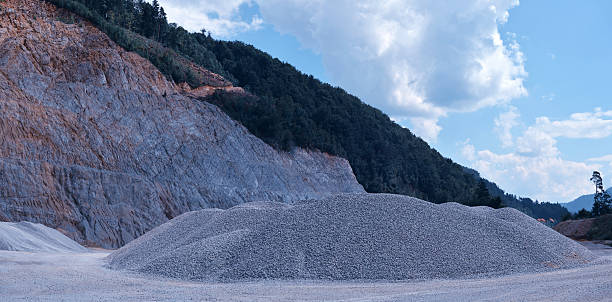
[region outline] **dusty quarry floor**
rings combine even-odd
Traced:
[[[190,282],[151,278],[141,275],[109,270],[103,267],[103,259],[109,252],[101,251],[79,254],[54,254],[0,251],[0,301],[612,301],[612,249],[602,245],[586,243],[588,247],[603,257],[601,263],[589,267],[534,274],[521,274],[487,279],[433,280],[406,282],[371,282],[367,283],[310,281],[275,281],[228,283],[212,283]]]

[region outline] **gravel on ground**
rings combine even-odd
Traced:
[[[268,301],[360,301],[527,301],[611,301],[612,293],[612,250],[608,252],[596,264],[570,269],[563,269],[547,272],[519,274],[488,278],[454,279],[392,282],[385,281],[369,282],[341,281],[296,281],[292,280],[247,282],[195,282],[164,278],[152,278],[146,275],[106,269],[104,258],[110,253],[97,251],[86,253],[37,253],[0,251],[0,301],[63,301],[67,302],[112,301],[231,301],[247,301],[251,302]]]
[[[271,202],[249,203],[226,210],[212,209],[186,213],[138,238],[109,256],[111,268],[187,280],[211,281],[256,280],[264,279],[287,280],[396,280],[479,277],[518,273],[541,272],[587,265],[597,257],[584,247],[514,209],[506,208],[497,210],[486,207],[471,208],[455,203],[437,205],[407,196],[383,194],[344,194],[318,201],[301,202],[291,205]]]

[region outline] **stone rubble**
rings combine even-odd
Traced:
[[[584,247],[514,209],[506,208],[496,210],[484,207],[472,208],[454,203],[438,205],[407,196],[380,194],[344,194],[317,201],[299,202],[292,205],[270,202],[244,204],[226,210],[210,209],[186,213],[162,225],[111,254],[108,258],[110,268],[181,279],[209,281],[221,281],[263,279],[393,280],[468,277],[544,271],[586,265],[597,258]]]

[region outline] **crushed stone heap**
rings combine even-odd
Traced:
[[[271,202],[240,205],[227,210],[209,209],[186,213],[164,224],[116,251],[108,257],[110,267],[169,277],[194,280],[229,280],[272,279],[393,280],[431,278],[448,278],[541,271],[587,264],[596,258],[587,249],[514,209],[507,208],[496,210],[485,207],[471,208],[454,203],[438,205],[406,196],[382,194],[344,194],[317,201],[302,202],[291,205]]]
[[[8,222],[0,222],[0,250],[9,251],[44,252],[87,252],[88,250],[74,241],[64,235],[58,231],[50,228],[43,225],[27,222],[12,223]]]

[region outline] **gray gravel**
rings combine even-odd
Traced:
[[[255,282],[198,282],[154,277],[123,271],[110,270],[103,267],[103,259],[109,253],[37,253],[0,251],[0,301],[51,301],[79,301],[148,301],[246,301],[250,302],[287,301],[467,301],[556,301],[609,301],[612,296],[612,261],[600,261],[596,264],[577,268],[526,274],[516,274],[491,278],[431,280],[392,282],[385,281],[369,282],[343,281],[303,281],[287,280],[277,281],[263,280]],[[612,252],[608,251],[601,259],[612,259]]]
[[[26,222],[13,223],[9,222],[0,222],[0,250],[13,251],[42,252],[87,252],[87,249],[77,243],[56,230],[45,226],[41,224]]]
[[[455,203],[437,205],[406,196],[382,194],[346,194],[318,201],[304,202],[292,205],[277,203],[253,203],[237,206],[227,210],[212,209],[186,213],[153,230],[108,256],[110,267],[166,277],[193,280],[307,279],[352,280],[391,280],[480,277],[514,273],[539,272],[585,265],[597,258],[586,248],[514,209],[469,208]]]

